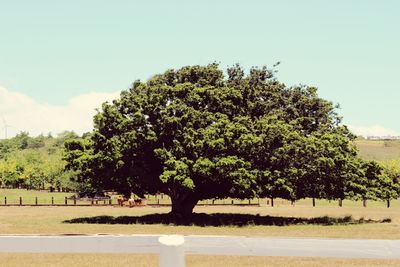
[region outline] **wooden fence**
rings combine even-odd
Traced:
[[[116,198],[98,199],[82,199],[71,197],[64,197],[63,199],[51,197],[46,198],[44,197],[31,197],[27,198],[19,197],[16,198],[4,197],[2,202],[0,198],[0,206],[117,206],[118,202]],[[215,200],[211,200],[203,201],[198,204],[200,206],[204,205],[223,206],[229,205],[250,206],[260,206],[260,200],[236,200],[230,199],[228,200],[221,200],[217,202]],[[146,199],[146,205],[153,206],[170,206],[171,204],[170,199],[164,195],[163,197],[157,196],[152,196]]]
[[[222,236],[170,236],[148,235],[130,235],[126,236],[116,235],[86,235],[82,236],[0,236],[0,253],[151,253],[160,255],[159,262],[161,267],[185,267],[185,254],[215,255],[260,256],[320,257],[349,258],[388,259],[400,259],[400,240],[362,240],[340,239],[317,239],[295,238],[269,238]]]
[[[76,198],[72,198],[64,197],[61,201],[59,198],[55,199],[54,197],[46,198],[41,197],[41,198],[36,197],[32,198],[22,198],[24,197],[12,198],[4,197],[2,204],[0,201],[0,206],[89,206],[100,205],[104,206],[109,205],[116,205],[118,201],[111,199],[91,199],[81,200]]]
[[[118,202],[116,198],[92,199],[87,198],[85,199],[80,199],[72,197],[56,198],[54,196],[48,197],[40,196],[42,197],[25,197],[27,198],[21,197],[6,197],[0,198],[0,206],[117,206]],[[279,206],[295,206],[301,203],[301,205],[305,205],[320,206],[316,203],[316,199],[301,200],[300,202],[281,199],[249,199],[245,200],[233,199],[213,199],[200,201],[196,206],[226,206],[230,205],[243,206],[272,206],[270,207]],[[146,205],[153,206],[171,206],[171,199],[165,195],[161,194],[156,196],[146,195]],[[357,205],[364,207],[367,207],[367,200],[359,201]],[[342,200],[337,200],[337,206],[341,207],[345,206]],[[391,207],[391,201],[386,201],[385,205],[387,208]],[[393,201],[397,204],[395,206],[399,207],[400,203],[397,199]],[[323,199],[318,201],[324,201]]]

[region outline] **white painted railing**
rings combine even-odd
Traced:
[[[313,257],[360,258],[389,259],[400,259],[400,240],[364,240],[342,239],[319,239],[297,238],[274,238],[211,236],[170,236],[148,235],[79,235],[75,236],[0,236],[0,252],[29,253],[155,253],[160,254],[160,267],[184,267],[184,254],[225,255],[256,256],[288,256]]]

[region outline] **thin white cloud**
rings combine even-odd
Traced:
[[[400,133],[392,129],[386,128],[380,125],[375,125],[367,127],[363,126],[348,125],[349,128],[354,134],[366,137],[371,136],[377,136],[381,137],[388,136],[400,136]]]
[[[5,138],[5,132],[3,118],[5,119],[7,127],[7,136],[11,137],[22,131],[28,132],[33,136],[50,133],[57,134],[66,130],[72,130],[79,134],[92,130],[93,124],[93,117],[96,112],[96,108],[100,108],[102,103],[106,101],[111,101],[119,97],[119,92],[109,93],[99,93],[93,92],[80,95],[69,100],[68,104],[64,105],[56,105],[42,104],[27,96],[21,93],[11,91],[0,86],[0,139]]]

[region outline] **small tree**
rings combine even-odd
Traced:
[[[387,206],[390,207],[390,200],[394,199],[398,199],[400,195],[400,160],[392,160],[383,164],[383,169],[382,173],[380,177],[380,187],[379,198],[387,201]]]

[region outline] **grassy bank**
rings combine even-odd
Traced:
[[[359,150],[361,157],[368,160],[376,160],[380,161],[391,160],[400,158],[400,141],[397,140],[393,141],[385,141],[379,140],[375,141],[371,140],[357,140],[355,143]]]

